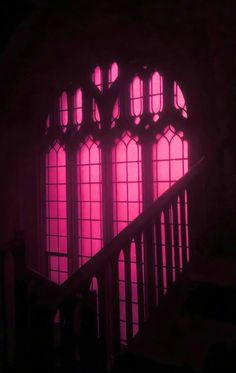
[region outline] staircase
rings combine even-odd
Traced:
[[[60,287],[25,266],[23,241],[19,238],[0,250],[1,280],[1,332],[2,342],[1,355],[2,367],[5,371],[46,372],[79,372],[132,371],[141,367],[150,371],[170,372],[187,371],[211,372],[212,356],[219,343],[233,344],[235,332],[235,309],[231,303],[234,296],[236,281],[234,277],[234,257],[223,260],[203,251],[217,242],[219,216],[210,212],[207,203],[209,184],[209,160],[202,159],[183,177],[122,231],[107,245],[64,283]],[[124,258],[122,276],[125,296],[122,300],[125,317],[123,321],[121,315],[121,252]],[[221,313],[220,305],[223,298],[230,311]],[[228,282],[217,274],[227,272]],[[121,323],[125,326],[125,341],[122,336]],[[135,265],[136,275],[135,283],[132,277],[132,271]],[[132,259],[132,248],[135,248],[135,263]],[[134,283],[137,291],[135,301],[133,295]],[[91,287],[96,278],[97,287]],[[138,332],[135,336],[134,327],[138,328]],[[134,308],[138,311],[135,317]]]
[[[175,372],[211,372],[220,371],[235,372],[236,366],[236,301],[236,275],[235,271],[236,261],[236,255],[227,257],[205,257],[204,261],[200,259],[184,273],[176,284],[169,291],[162,303],[156,310],[127,349],[119,358],[114,372],[121,372],[140,371],[144,369],[149,372]]]

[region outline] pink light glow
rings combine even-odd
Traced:
[[[126,132],[114,147],[112,152],[113,174],[113,208],[114,234],[117,234],[142,211],[142,187],[141,183],[142,179],[141,170],[141,146],[137,143],[136,139],[132,138],[130,134]]]
[[[158,198],[158,197],[172,185],[181,177],[188,171],[188,146],[187,141],[182,139],[172,126],[168,126],[164,131],[164,134],[160,137],[157,138],[157,142],[153,146],[153,170],[154,192],[154,199]]]
[[[163,80],[161,75],[157,72],[155,72],[149,82],[149,102],[150,112],[156,115],[157,114],[161,112],[163,108]]]
[[[100,113],[96,102],[94,98],[93,100],[93,121],[95,122],[99,122],[99,124],[101,120],[100,116]]]
[[[137,75],[133,80],[130,86],[130,105],[131,115],[134,117],[139,117],[142,115],[143,111],[143,82]],[[135,123],[137,124],[137,120]]]
[[[63,283],[67,278],[68,276],[68,258],[64,257],[54,256],[49,256],[49,267],[50,279],[55,282],[59,284]]]
[[[68,102],[67,93],[64,91],[63,91],[60,97],[60,123],[62,126],[66,126],[68,123]]]
[[[186,118],[188,117],[187,113],[187,109],[185,99],[182,91],[176,82],[174,82],[174,105],[176,109],[181,109],[182,115],[182,116]]]
[[[67,258],[61,258],[60,254],[67,254],[67,231],[66,182],[66,157],[64,148],[57,143],[55,144],[46,155],[46,211],[46,250],[50,253],[57,253],[59,254],[51,258],[49,264],[49,275],[52,280],[60,283],[66,279],[67,275],[67,267],[65,265]],[[57,268],[55,268],[55,263],[57,263]]]
[[[120,116],[120,105],[119,100],[118,98],[115,102],[112,113],[112,121],[111,128],[113,128],[114,127],[116,123],[115,120],[119,118]]]
[[[83,264],[94,255],[102,248],[103,239],[102,238],[102,198],[101,175],[101,151],[97,144],[89,137],[86,142],[79,148],[77,155],[77,175],[78,197],[78,245],[79,265]]]
[[[108,77],[109,81],[109,87],[111,86],[113,82],[117,79],[119,73],[118,68],[118,64],[115,62],[114,62],[109,69]]]
[[[82,122],[83,111],[82,102],[82,92],[80,88],[78,89],[77,90],[75,96],[75,105],[74,109],[75,121],[77,125],[80,125]]]
[[[94,70],[92,77],[93,82],[98,89],[102,92],[103,90],[102,73],[102,71],[100,67],[98,65]]]

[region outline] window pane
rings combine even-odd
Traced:
[[[141,183],[142,179],[141,170],[141,148],[136,139],[132,138],[130,134],[126,132],[118,142],[112,151],[113,177],[113,200],[117,202],[113,204],[113,220],[114,234],[116,235],[125,225],[119,223],[123,222],[127,224],[135,218],[142,210],[142,187]]]
[[[46,207],[45,211],[46,213],[46,249],[49,254],[50,252],[57,253],[67,253],[67,209],[66,186],[66,162],[65,151],[63,147],[56,143],[49,151],[46,155],[45,164],[46,164],[45,171],[47,176],[46,179],[46,201],[45,199]],[[49,256],[49,276],[53,281],[60,282],[60,268],[55,267],[58,260],[59,256]],[[67,276],[67,271],[65,271],[65,276]]]
[[[84,263],[85,257],[91,257],[95,251],[96,253],[98,248],[102,248],[103,238],[102,226],[103,222],[102,211],[102,200],[101,167],[101,151],[98,145],[89,137],[83,145],[80,148],[77,153],[77,184],[78,198],[77,202],[78,210],[78,258],[80,267]]]

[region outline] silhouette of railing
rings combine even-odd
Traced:
[[[2,282],[1,290],[2,297],[1,308],[5,326],[4,333],[7,363],[23,365],[26,372],[25,361],[28,361],[28,370],[52,372],[56,364],[60,365],[61,371],[72,372],[79,361],[81,368],[86,367],[86,371],[100,371],[110,368],[123,345],[128,344],[162,299],[170,287],[184,269],[199,246],[206,228],[207,216],[204,212],[206,162],[203,158],[185,175],[93,257],[60,286],[54,283],[26,267],[24,255],[24,245],[22,240],[14,241],[11,246],[0,251]]]

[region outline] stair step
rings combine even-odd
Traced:
[[[236,306],[234,300],[236,296],[236,259],[219,260],[222,258],[211,260],[198,268],[192,269],[190,273],[186,273],[168,292],[163,301],[133,340],[128,349],[126,358],[138,366],[150,364],[150,371],[164,372],[188,372],[205,372],[205,367],[210,356],[214,355],[214,359],[210,360],[209,364],[222,358],[224,351],[232,351],[225,354],[230,357],[225,364],[233,361],[235,373],[236,363],[234,359],[236,352]],[[215,356],[218,346],[221,346],[222,353]]]

